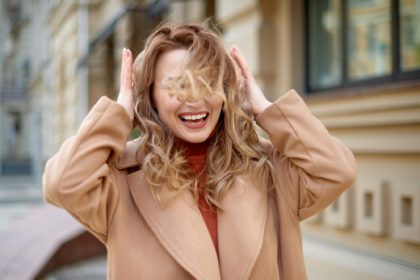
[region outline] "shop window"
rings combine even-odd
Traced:
[[[381,236],[385,234],[385,223],[386,211],[385,207],[387,206],[385,193],[388,188],[388,183],[386,182],[377,183],[377,184],[370,182],[363,182],[356,187],[356,203],[357,207],[355,207],[356,219],[356,227],[358,231],[372,235]]]
[[[412,186],[398,185],[393,188],[393,204],[395,210],[394,217],[394,233],[397,239],[408,241],[420,244],[420,189],[416,186]]]
[[[365,211],[364,216],[367,218],[371,218],[373,215],[373,196],[372,192],[366,192],[364,195],[364,209]]]
[[[403,225],[408,225],[408,226],[412,225],[413,221],[412,216],[412,198],[410,197],[402,197],[401,200],[401,208],[402,206],[401,213],[401,220]]]
[[[420,22],[420,0],[314,0],[306,2],[306,19],[307,89],[309,93],[324,90],[398,81],[406,79],[418,79],[420,72]]]

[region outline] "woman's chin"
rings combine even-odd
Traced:
[[[201,131],[203,132],[191,133],[183,133],[180,135],[178,135],[176,136],[184,141],[191,143],[200,143],[205,142],[208,138],[210,134],[210,133],[206,131]]]

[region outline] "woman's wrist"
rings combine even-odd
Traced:
[[[259,115],[261,113],[268,107],[273,103],[269,102],[265,97],[257,101],[252,104],[252,110],[255,117]]]

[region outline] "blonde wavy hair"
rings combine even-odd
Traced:
[[[223,107],[218,126],[208,151],[204,171],[207,175],[208,180],[204,189],[205,198],[209,204],[220,209],[220,199],[233,183],[236,177],[247,172],[252,168],[263,174],[269,172],[272,179],[272,167],[260,145],[244,90],[241,84],[238,67],[226,48],[219,34],[210,28],[208,22],[200,24],[192,23],[165,23],[157,27],[147,39],[143,52],[138,55],[134,63],[135,116],[134,121],[141,131],[137,156],[142,164],[145,179],[150,185],[155,198],[164,203],[171,200],[184,190],[191,190],[198,198],[199,184],[199,176],[193,176],[189,170],[185,154],[176,143],[176,139],[169,128],[160,120],[153,99],[153,85],[155,81],[156,63],[160,55],[167,51],[177,49],[185,49],[189,52],[181,75],[170,81],[163,81],[171,93],[184,100],[196,100],[215,93],[223,98]],[[165,187],[170,188],[170,197],[161,198],[160,190]]]

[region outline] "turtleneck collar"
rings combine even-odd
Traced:
[[[221,125],[217,125],[213,131],[205,141],[200,143],[192,143],[179,138],[177,138],[177,145],[182,149],[183,149],[188,162],[194,173],[198,175],[203,169],[205,162],[208,150],[213,141],[220,126]]]

